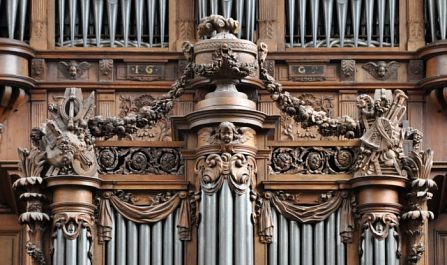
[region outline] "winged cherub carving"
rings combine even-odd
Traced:
[[[384,61],[378,61],[377,63],[373,62],[369,62],[363,65],[362,68],[363,68],[371,75],[376,79],[378,80],[382,80],[383,81],[388,79],[392,76],[396,74],[399,64],[395,61],[388,62],[388,63]]]
[[[90,64],[88,62],[84,62],[78,63],[76,61],[72,60],[68,62],[63,61],[59,62],[65,69],[64,73],[68,79],[76,79],[84,74],[84,72],[90,68]]]

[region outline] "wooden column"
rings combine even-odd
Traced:
[[[194,11],[195,4],[195,0],[176,0],[169,2],[176,5],[182,8],[169,8],[170,12],[169,16],[171,21],[175,20],[174,23],[170,23],[170,36],[172,36],[173,40],[170,40],[170,48],[174,50],[175,49],[178,51],[182,51],[182,46],[185,41],[189,41],[194,42],[195,38]]]
[[[280,0],[279,1],[259,0],[259,36],[258,43],[263,42],[267,44],[270,51],[276,51],[280,49],[279,47],[284,47],[284,29],[283,31],[284,23],[284,16],[280,16],[278,15],[284,13],[284,1]]]
[[[406,14],[407,20],[406,26],[407,34],[407,50],[413,51],[425,46],[425,39],[424,18],[423,14],[424,10],[423,5],[423,1],[400,1],[401,3],[404,2],[406,3]],[[405,5],[405,4],[400,4],[401,7]],[[400,11],[401,15],[405,12]],[[402,45],[404,43],[402,39],[401,41]]]
[[[30,46],[35,49],[42,50],[46,50],[48,47],[48,39],[49,41],[47,22],[47,18],[55,16],[54,9],[49,9],[49,3],[52,1],[42,0],[34,0],[30,2],[31,6],[31,19]]]

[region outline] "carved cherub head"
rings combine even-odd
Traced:
[[[397,74],[397,70],[399,65],[396,61],[387,62],[383,61],[378,61],[377,63],[373,62],[369,62],[363,65],[362,67],[370,74],[376,79],[381,80],[385,80],[389,79],[393,75]]]
[[[224,144],[228,144],[234,141],[235,135],[239,134],[238,133],[236,128],[234,124],[230,122],[226,121],[221,123],[220,123],[218,127],[218,136],[219,138]]]
[[[90,68],[90,64],[88,62],[84,62],[78,63],[75,61],[72,60],[68,62],[62,61],[61,60],[60,64],[65,67],[65,70],[67,77],[71,79],[75,79],[81,76],[84,72]]]

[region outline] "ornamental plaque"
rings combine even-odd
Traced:
[[[163,78],[164,70],[164,66],[162,65],[150,64],[128,64],[127,67],[127,79],[129,80],[144,81],[151,81],[160,80]]]
[[[326,75],[326,66],[324,65],[308,64],[290,64],[289,67],[289,79],[294,81],[305,82],[323,81],[326,80],[325,73]]]

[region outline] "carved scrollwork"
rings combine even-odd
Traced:
[[[336,147],[327,147],[323,148],[311,147],[288,148],[284,147],[278,147],[273,150],[270,160],[271,162],[270,168],[272,174],[294,174],[298,173],[305,174],[333,174],[349,172],[352,170],[356,160],[357,154],[356,149]]]
[[[364,213],[361,219],[361,224],[363,229],[369,229],[374,237],[380,240],[387,238],[389,233],[390,228],[395,227],[393,228],[399,229],[399,220],[397,216],[392,213]]]
[[[255,158],[249,155],[239,153],[235,154],[225,153],[220,154],[213,154],[206,156],[202,156],[197,159],[195,169],[196,172],[199,176],[202,190],[207,194],[212,194],[217,192],[222,186],[224,179],[228,179],[230,188],[238,194],[244,194],[250,186],[257,171]]]
[[[169,174],[178,175],[183,173],[184,162],[179,150],[172,148],[139,148],[117,147],[97,147],[96,151],[99,168],[99,172],[105,174]]]
[[[86,213],[74,212],[63,212],[61,213],[56,213],[53,217],[53,227],[56,229],[62,229],[63,234],[65,238],[72,240],[77,238],[81,232],[81,228],[87,228],[90,234],[93,226],[94,218],[92,215]]]

